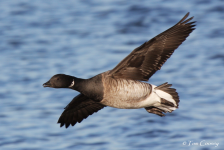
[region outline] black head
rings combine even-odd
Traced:
[[[42,85],[45,87],[60,88],[69,88],[73,86],[74,86],[75,82],[75,77],[63,74],[57,74],[55,75],[47,82]]]

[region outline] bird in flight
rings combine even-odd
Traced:
[[[78,122],[80,123],[84,119],[96,112],[107,106],[123,109],[134,109],[145,108],[147,112],[161,116],[165,116],[164,113],[171,112],[178,108],[179,102],[179,98],[178,94],[174,88],[171,88],[171,84],[166,83],[156,86],[142,81],[148,81],[151,76],[158,70],[160,70],[162,66],[171,55],[185,40],[194,29],[195,22],[189,22],[194,18],[192,17],[188,19],[189,13],[187,13],[178,23],[136,48],[113,69],[102,73],[88,79],[84,79],[64,74],[56,74],[47,82],[43,84],[44,87],[59,88],[68,88],[80,92],[65,108],[58,121],[61,127],[65,125],[67,129],[70,125],[74,126]]]

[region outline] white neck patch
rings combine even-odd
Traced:
[[[68,87],[73,87],[75,83],[74,80],[74,78],[70,86]]]

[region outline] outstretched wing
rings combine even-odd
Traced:
[[[187,13],[177,24],[165,31],[135,49],[124,59],[112,70],[109,73],[112,77],[117,78],[122,78],[136,80],[148,81],[148,80],[158,69],[159,71],[161,67],[172,54],[174,51],[184,41],[195,28],[193,28],[195,22],[188,22],[194,18],[192,17],[186,20],[187,16],[188,18],[189,13]]]
[[[70,124],[73,126],[78,122],[80,123],[83,119],[87,118],[88,116],[94,114],[92,113],[96,112],[105,107],[105,106],[101,104],[90,99],[82,94],[80,94],[74,98],[73,99],[65,108],[64,112],[61,115],[58,121],[61,125],[59,126],[61,127],[65,125],[66,128],[68,128]]]

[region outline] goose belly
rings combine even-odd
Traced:
[[[145,107],[145,101],[150,94],[151,92],[151,88],[150,84],[149,84],[142,82],[130,80],[118,80],[118,79],[115,81],[110,81],[108,85],[104,87],[106,87],[104,93],[104,97],[101,103],[107,106],[124,109],[134,109],[141,108]]]

